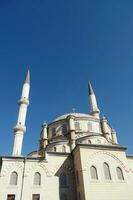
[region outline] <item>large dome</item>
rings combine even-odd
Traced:
[[[57,121],[65,119],[70,115],[72,115],[78,118],[79,117],[84,117],[82,118],[86,117],[84,118],[93,117],[91,115],[82,113],[68,113],[63,115],[62,115],[56,118],[54,121]]]

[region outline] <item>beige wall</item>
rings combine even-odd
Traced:
[[[67,154],[66,156],[60,155],[50,154],[47,156],[48,162],[40,159],[40,161],[32,159],[26,161],[25,168],[24,183],[22,200],[28,200],[32,199],[32,194],[40,194],[41,199],[49,200],[53,200],[53,198],[57,200],[59,200],[59,193],[61,192],[59,188],[59,176],[62,171],[66,172],[69,187],[63,189],[63,192],[66,192],[69,200],[73,200],[75,199],[75,195],[74,174],[71,158],[67,158]],[[24,168],[24,164],[22,159],[18,160],[8,159],[4,159],[1,172],[0,183],[0,199],[5,200],[6,200],[7,194],[13,194],[17,195],[15,200],[20,200],[20,196],[22,185],[22,177]],[[12,171],[16,171],[18,174],[18,182],[17,186],[11,186],[9,185],[10,175]],[[38,171],[41,175],[41,185],[39,186],[34,186],[33,183],[34,173]]]
[[[83,173],[84,186],[85,194],[85,200],[132,200],[133,198],[133,192],[132,187],[133,183],[132,181],[133,173],[130,172],[129,169],[128,163],[126,157],[125,152],[121,151],[108,150],[97,149],[93,148],[95,149],[83,148],[82,147],[78,150],[80,151],[81,159],[81,166],[82,166],[81,170]],[[111,180],[107,181],[104,179],[103,164],[105,162],[109,164],[111,175]],[[98,180],[95,181],[91,179],[90,172],[90,168],[93,164],[97,169],[98,175]],[[124,175],[124,181],[122,181],[118,180],[116,172],[116,167],[121,167],[122,170]]]
[[[133,200],[133,192],[132,188],[133,184],[133,158],[126,157],[125,152],[117,149],[101,147],[90,145],[77,145],[73,152],[73,155],[69,154],[49,153],[47,155],[47,160],[31,158],[26,160],[24,177],[24,181],[23,196],[22,200],[28,200],[32,199],[32,194],[40,194],[42,200],[52,200],[54,199],[59,200],[59,192],[66,192],[68,196],[68,200],[78,200],[78,192],[80,192],[81,196],[81,200]],[[22,185],[22,179],[24,167],[24,163],[22,158],[18,159],[12,158],[3,158],[2,168],[0,175],[0,199],[6,200],[7,194],[16,194],[16,200],[20,200],[20,197]],[[68,183],[69,187],[59,190],[59,176],[62,171],[66,172],[68,179]],[[103,164],[105,162],[109,164],[111,175],[111,180],[106,181],[104,177]],[[18,174],[18,182],[17,186],[10,186],[9,182],[10,178],[10,174],[15,170]],[[41,186],[34,186],[33,183],[34,173],[38,171],[41,175]],[[98,180],[92,180],[90,174],[90,168],[93,164],[97,168],[98,176]],[[124,175],[124,181],[118,180],[115,168],[119,166],[122,170]],[[79,184],[76,184],[76,193],[75,190],[75,177],[76,171],[78,171],[79,177]],[[77,194],[77,196],[75,199],[75,194]],[[74,167],[73,164],[73,158],[74,160]]]

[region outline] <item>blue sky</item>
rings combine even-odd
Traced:
[[[18,111],[17,101],[20,99],[22,84],[28,67],[30,64],[31,79],[30,105],[28,109],[27,122],[27,133],[25,134],[23,146],[23,155],[38,148],[38,142],[42,121],[50,122],[57,117],[65,113],[71,112],[73,107],[78,112],[82,112],[89,113],[88,93],[87,88],[87,81],[90,80],[97,96],[98,104],[102,114],[108,118],[110,123],[117,131],[119,143],[128,147],[128,153],[133,154],[132,140],[133,130],[133,11],[133,1],[116,0],[114,1],[85,0],[81,1],[77,0],[73,1],[51,0],[47,1],[41,0],[37,1],[33,0],[28,0],[18,1],[16,0],[8,1],[1,0],[0,4],[0,90],[1,95],[0,102],[0,155],[10,155],[12,150],[13,138],[13,133],[12,128],[16,123]]]

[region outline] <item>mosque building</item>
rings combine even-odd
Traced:
[[[90,114],[80,113],[75,112],[62,115],[50,123],[49,124],[45,123],[42,126],[39,137],[39,150],[31,152],[26,156],[22,155],[23,138],[26,131],[25,121],[26,121],[27,110],[29,103],[30,79],[30,72],[28,71],[22,90],[22,95],[19,101],[19,111],[17,123],[14,129],[14,142],[11,156],[0,156],[0,200],[133,200],[133,156],[126,155],[126,147],[122,146],[118,143],[116,131],[111,126],[105,117],[101,117],[94,91],[90,83],[89,84],[89,96],[91,108]]]

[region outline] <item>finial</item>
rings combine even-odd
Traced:
[[[45,120],[42,125],[42,127],[47,126],[47,122]]]
[[[90,81],[88,83],[89,95],[94,94],[94,92],[91,84]]]
[[[25,82],[26,83],[30,84],[30,70],[28,69],[26,77]]]
[[[106,118],[103,114],[102,116],[102,120],[106,120]]]
[[[72,110],[74,114],[76,110],[76,109],[74,107]]]

